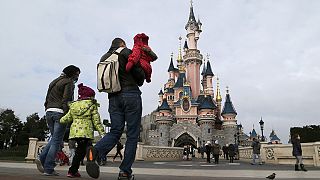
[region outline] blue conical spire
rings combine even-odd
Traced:
[[[197,25],[197,22],[194,14],[192,2],[191,1],[190,11],[189,18],[187,23],[185,27],[186,31],[187,30],[189,25],[192,24]]]
[[[227,89],[226,101],[225,102],[222,113],[221,113],[222,115],[227,114],[233,114],[237,115],[237,113],[233,105],[230,97],[229,90]]]
[[[208,59],[205,73],[205,76],[210,76],[208,75],[213,76],[214,76],[213,71],[212,73],[211,65],[209,61],[209,59]]]
[[[186,74],[181,72],[179,75],[177,80],[174,86],[174,88],[178,88],[183,87],[184,83],[185,75]]]
[[[173,64],[173,57],[172,56],[174,55],[171,55],[171,59],[170,64],[168,70],[168,72],[175,71],[176,69]]]
[[[159,95],[163,95],[164,94],[162,90],[162,88],[158,94]]]
[[[215,109],[216,107],[211,98],[211,96],[206,96],[203,101],[200,105],[199,109]]]
[[[157,111],[166,110],[172,111],[172,110],[169,106],[167,100],[168,99],[163,99],[161,106],[157,109],[159,110]]]

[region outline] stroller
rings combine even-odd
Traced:
[[[69,166],[70,165],[69,158],[63,151],[59,151],[56,156],[56,163],[60,165],[60,166],[67,165]]]

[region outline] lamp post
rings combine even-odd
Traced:
[[[259,123],[260,125],[262,135],[261,140],[263,143],[265,141],[264,134],[263,136],[264,125],[264,121],[262,120],[262,116],[261,119]]]

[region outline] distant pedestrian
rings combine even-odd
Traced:
[[[123,149],[123,145],[121,144],[120,140],[119,140],[116,146],[116,149],[117,151],[114,157],[113,158],[113,163],[118,155],[119,155],[122,162],[122,155],[121,150]]]
[[[228,152],[229,154],[228,148],[228,144],[227,144],[223,146],[222,149],[224,157],[224,159],[228,160],[229,159],[229,155]]]
[[[304,166],[304,165],[302,161],[302,149],[301,147],[300,138],[299,134],[294,134],[292,137],[291,141],[293,149],[292,153],[295,158],[296,158],[295,171],[299,171],[299,165],[300,163],[300,167],[302,171],[307,171]]]
[[[259,161],[259,165],[262,165],[262,160],[260,154],[261,145],[258,139],[254,138],[253,137],[253,141],[251,146],[253,149],[252,159],[252,163],[250,164],[254,165],[256,164],[255,159],[258,159]]]
[[[202,159],[204,159],[205,146],[203,145],[204,146],[200,146],[199,149],[201,156]]]
[[[233,163],[236,152],[236,150],[234,144],[230,144],[228,147],[228,154],[230,158],[230,163]]]
[[[187,146],[184,146],[183,153],[183,160],[187,160],[187,155],[188,153]]]
[[[216,140],[212,146],[212,151],[215,162],[215,164],[219,164],[219,157],[221,154],[220,155],[221,150],[221,146],[218,144],[218,140]]]
[[[206,152],[207,158],[207,163],[210,163],[210,157],[212,146],[211,147],[211,143],[212,142],[208,141],[207,142],[205,145]]]
[[[60,119],[60,123],[65,124],[71,123],[69,139],[77,142],[77,146],[74,157],[72,161],[72,164],[68,171],[67,176],[72,178],[81,176],[78,170],[81,162],[84,158],[86,154],[87,147],[91,146],[93,142],[91,142],[94,138],[94,130],[98,131],[100,136],[104,136],[105,134],[104,128],[103,128],[98,110],[99,105],[94,98],[95,94],[94,90],[89,87],[85,86],[82,83],[78,85],[79,90],[78,91],[78,100],[70,104],[70,109],[67,114]]]
[[[39,159],[36,159],[35,162],[39,171],[47,176],[58,176],[59,174],[54,169],[56,165],[55,158],[62,142],[66,129],[66,125],[60,123],[60,119],[63,115],[67,113],[69,109],[68,104],[69,102],[73,101],[74,91],[75,86],[73,85],[77,82],[80,73],[80,69],[73,65],[71,65],[64,68],[61,75],[50,83],[48,89],[44,105],[45,106],[46,116],[45,114],[47,124],[49,128],[51,134],[51,138],[47,145],[44,148],[39,156]]]

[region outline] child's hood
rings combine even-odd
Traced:
[[[88,100],[82,100],[76,101],[70,104],[70,109],[71,113],[80,116],[78,115],[82,115],[88,111],[93,105],[97,104],[95,100],[91,100],[92,99]]]

